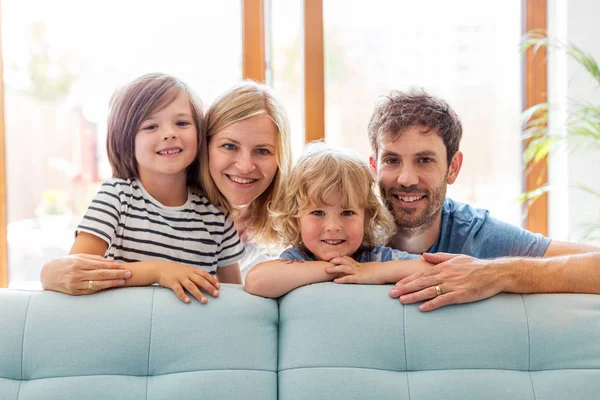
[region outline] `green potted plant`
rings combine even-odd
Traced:
[[[523,112],[523,139],[526,144],[523,154],[524,165],[530,168],[541,162],[545,162],[547,156],[560,145],[566,145],[569,150],[582,147],[591,148],[600,148],[600,104],[595,104],[574,99],[569,99],[568,114],[566,124],[557,129],[548,126],[548,116],[551,110],[547,102],[534,105]],[[522,40],[521,47],[523,51],[532,48],[535,54],[542,46],[554,51],[563,51],[572,59],[577,62],[592,79],[593,84],[600,88],[600,70],[597,63],[593,57],[573,44],[550,40],[544,30],[534,30],[527,33]],[[550,190],[550,186],[540,184],[538,187],[522,195],[521,200],[530,204],[543,194]],[[600,221],[596,221],[584,227],[584,239],[593,237],[596,232],[600,232]],[[600,193],[587,185],[579,184],[576,187],[597,197],[600,202]],[[557,131],[551,133],[550,128]]]

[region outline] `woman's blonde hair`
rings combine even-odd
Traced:
[[[263,243],[277,243],[277,233],[273,228],[271,218],[265,211],[272,199],[282,191],[284,180],[291,168],[291,159],[290,126],[287,114],[284,108],[275,97],[271,89],[265,85],[260,84],[253,81],[245,80],[232,87],[214,101],[207,111],[206,119],[207,123],[207,144],[212,136],[233,124],[255,116],[264,114],[269,116],[276,126],[279,132],[276,149],[276,157],[278,169],[269,187],[248,206],[248,213],[249,217],[248,230],[252,239]],[[231,204],[218,189],[210,173],[209,167],[208,146],[205,146],[200,162],[200,180],[206,196],[214,205],[230,212],[234,211]]]
[[[302,242],[299,223],[300,212],[311,205],[328,205],[325,200],[332,195],[339,196],[339,202],[343,208],[358,207],[365,209],[365,231],[363,247],[370,249],[379,245],[385,245],[395,230],[394,220],[388,209],[382,205],[377,195],[377,183],[368,165],[356,154],[350,150],[334,149],[320,142],[314,142],[307,145],[305,151],[293,168],[287,180],[286,190],[277,197],[269,208],[279,235],[281,244],[287,246],[300,247]]]

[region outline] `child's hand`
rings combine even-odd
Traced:
[[[331,274],[338,273],[338,277],[334,281],[335,283],[354,284],[380,284],[384,283],[378,274],[382,263],[374,262],[360,263],[348,256],[334,258],[328,262],[335,264],[335,266],[326,268],[326,272]]]
[[[200,290],[202,288],[215,298],[219,295],[218,289],[220,285],[216,278],[206,271],[182,264],[168,263],[170,265],[160,266],[157,267],[157,283],[164,287],[172,289],[180,300],[186,303],[190,303],[190,299],[186,294],[184,289],[200,302],[206,304],[208,300]]]

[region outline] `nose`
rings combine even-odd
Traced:
[[[339,218],[336,216],[329,215],[326,219],[325,222],[325,227],[326,231],[340,231],[341,229],[341,224]]]
[[[163,132],[162,135],[162,140],[165,141],[176,139],[177,136],[176,135],[173,130],[169,129],[168,129]]]
[[[418,176],[416,172],[411,165],[403,165],[400,170],[397,179],[397,183],[402,186],[410,186],[417,185],[419,180]]]
[[[247,174],[251,172],[256,169],[256,166],[252,157],[252,155],[244,152],[241,152],[236,162],[238,170],[243,174]]]

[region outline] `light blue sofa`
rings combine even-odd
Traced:
[[[445,308],[429,313],[420,313],[415,305],[405,306],[387,296],[388,287],[325,283],[299,288],[278,301],[247,295],[240,286],[223,285],[220,299],[210,299],[208,305],[181,303],[170,290],[156,287],[113,290],[91,296],[74,297],[52,292],[0,290],[0,399],[262,399],[463,399],[538,399],[600,399],[600,295],[500,295],[482,302]]]

